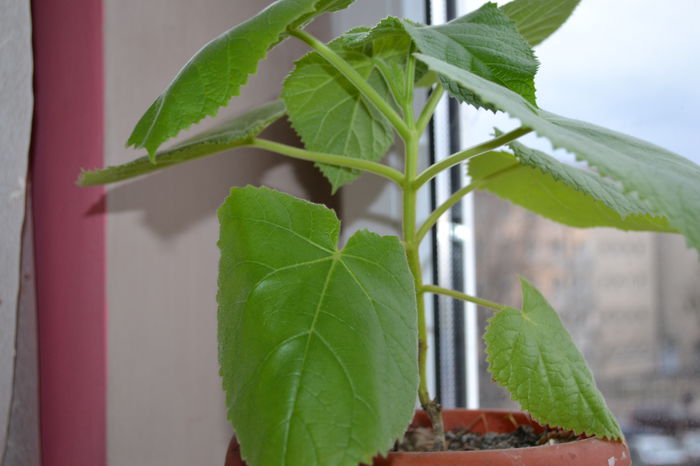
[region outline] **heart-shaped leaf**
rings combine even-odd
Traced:
[[[469,174],[473,181],[478,183],[478,188],[486,190],[552,220],[575,227],[612,227],[625,230],[676,232],[669,227],[666,219],[653,216],[647,205],[633,196],[625,194],[617,183],[589,171],[565,164],[546,154],[517,143],[511,145],[517,157],[505,152],[490,152],[469,160]]]
[[[193,56],[160,96],[152,104],[138,122],[128,140],[128,144],[137,148],[145,148],[152,157],[163,142],[207,116],[212,116],[234,96],[239,95],[240,87],[246,84],[249,75],[256,72],[258,63],[267,55],[267,51],[287,37],[289,28],[301,26],[320,14],[344,8],[355,0],[278,0],[255,16],[229,30],[207,44]]]
[[[275,100],[224,122],[211,129],[180,143],[169,149],[156,153],[153,161],[147,156],[141,157],[127,163],[98,170],[82,172],[77,183],[81,186],[101,185],[131,178],[236,147],[245,146],[254,137],[285,114],[285,108],[282,100]]]
[[[506,308],[490,318],[484,335],[489,371],[497,382],[506,388],[514,399],[537,420],[541,423],[614,440],[623,438],[620,428],[597,388],[588,366],[555,312],[540,293],[522,278],[523,309]]]
[[[626,193],[634,193],[649,206],[654,214],[666,217],[671,227],[683,234],[688,240],[689,245],[700,251],[700,166],[665,149],[629,136],[587,123],[563,117],[537,108],[514,92],[484,79],[474,74],[429,56],[417,54],[418,58],[426,63],[430,69],[453,80],[476,94],[483,100],[519,119],[524,125],[533,129],[538,135],[548,138],[555,148],[564,148],[575,154],[579,160],[584,160],[601,174],[620,182]]]
[[[221,370],[231,418],[249,466],[355,466],[360,462],[370,463],[373,455],[386,452],[409,424],[415,404],[417,385],[417,334],[415,290],[403,248],[396,237],[382,237],[364,230],[354,234],[342,251],[337,249],[339,222],[331,210],[264,188],[234,188],[219,212],[221,257],[219,280],[219,343]]]
[[[395,139],[393,128],[387,119],[337,70],[318,54],[313,51],[297,62],[293,71],[284,82],[282,95],[288,110],[290,122],[303,141],[306,148],[315,151],[374,161],[380,161]],[[347,47],[349,37],[342,36],[330,44],[331,48],[342,57],[388,102],[393,102],[392,91],[388,84],[404,71],[412,40],[405,36],[383,37],[360,46]],[[341,186],[354,180],[361,173],[356,170],[324,164],[317,164],[330,183],[334,192]],[[351,38],[358,33],[352,32]]]

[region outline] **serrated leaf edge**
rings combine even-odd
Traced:
[[[254,66],[247,70],[243,70],[245,77],[241,83],[237,85],[226,102],[210,111],[204,111],[199,118],[195,119],[187,125],[181,127],[177,125],[165,130],[160,141],[152,143],[148,142],[158,120],[158,116],[162,110],[167,92],[199,54],[203,50],[214,42],[222,38],[234,29],[257,19],[257,17],[275,4],[269,5],[254,16],[249,18],[219,35],[205,44],[202,48],[191,57],[139,119],[126,142],[126,147],[143,148],[147,150],[149,159],[153,161],[156,155],[157,149],[166,141],[172,138],[208,117],[213,117],[235,97],[240,96],[240,89],[248,84],[250,76],[257,74],[260,62],[264,60],[270,50],[286,38],[288,34],[287,28],[279,34],[276,41],[272,41],[263,56],[257,60]],[[302,20],[298,26],[302,26],[321,14],[344,8],[355,0],[349,0],[340,6],[320,9],[318,7],[323,0],[317,0],[310,9],[298,14],[296,21]],[[154,107],[158,110],[153,110],[156,114],[141,137],[137,136],[137,129],[146,116],[151,114]]]
[[[507,392],[512,401],[518,403],[522,408],[526,412],[537,422],[543,426],[558,427],[570,430],[577,435],[581,435],[589,437],[593,436],[615,442],[624,442],[624,436],[616,437],[604,435],[599,437],[597,434],[592,434],[590,430],[585,429],[575,429],[568,426],[559,426],[545,421],[544,419],[530,411],[529,404],[525,403],[505,385],[497,381],[498,385],[506,389]],[[488,364],[487,371],[493,375],[490,367],[493,363],[492,349],[491,351],[487,344],[485,350],[486,356],[486,360]],[[492,317],[487,320],[487,324],[484,331],[485,333],[492,327],[491,320],[494,318]],[[520,310],[513,308],[508,308],[520,312]]]
[[[577,162],[581,162],[591,168],[596,170],[599,175],[606,177],[621,183],[625,194],[634,194],[638,199],[649,203],[652,208],[656,210],[653,205],[651,196],[646,196],[641,192],[626,185],[624,181],[618,179],[613,176],[604,168],[593,162],[568,149],[563,145],[557,143],[548,136],[534,129],[531,129],[534,134],[541,138],[548,140],[554,149],[562,149],[574,155]],[[692,244],[690,238],[684,233],[680,233],[684,236],[686,245],[690,248],[694,248],[700,252],[700,247]],[[528,126],[524,124],[522,119],[504,110],[498,110],[507,114],[511,118],[519,122],[523,128]],[[523,99],[531,111],[535,114],[540,110],[525,99]],[[653,145],[653,144],[628,135],[623,135],[633,140],[637,140],[646,144]],[[670,226],[681,232],[681,228],[668,219]],[[666,219],[667,217],[660,213],[656,215]],[[419,60],[421,54],[415,54]],[[454,66],[446,62],[442,62],[450,66]],[[439,72],[435,71],[439,76],[443,76]],[[476,75],[475,76],[480,79],[485,79]],[[512,92],[511,89],[503,88]],[[660,148],[666,152],[668,150]],[[486,102],[490,99],[484,99]]]
[[[487,319],[484,331],[485,348],[486,360],[488,364],[487,370],[493,376],[493,380],[505,389],[509,395],[512,401],[517,403],[535,420],[542,425],[552,426],[553,425],[531,411],[530,412],[529,403],[525,403],[508,387],[497,380],[491,369],[494,364],[494,357],[493,352],[486,341],[486,336],[493,327],[493,321],[498,314],[494,314],[493,316]],[[593,436],[615,442],[624,442],[624,437],[617,422],[613,416],[612,420],[620,433],[619,437],[605,435],[599,436],[584,428],[580,430],[575,429],[568,426],[557,426],[573,431],[576,435]],[[605,403],[604,398],[595,384],[595,379],[586,364],[586,368],[593,382],[593,389],[599,393],[601,400]],[[510,307],[505,308],[519,313],[524,314],[523,310]],[[524,277],[519,276],[521,283],[525,283],[529,286],[534,289]],[[610,415],[609,409],[606,407]],[[578,387],[578,381],[576,383]],[[524,316],[522,317],[527,320]]]

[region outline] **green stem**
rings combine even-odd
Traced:
[[[404,241],[408,243],[413,243],[416,229],[416,200],[417,190],[412,187],[414,178],[417,171],[418,157],[418,137],[415,135],[406,141],[405,146],[406,157],[405,158],[405,175],[403,189],[403,227]]]
[[[442,85],[438,83],[433,89],[423,109],[416,125],[417,131],[421,134],[424,132],[432,117],[438,104],[444,93],[444,89]]]
[[[453,194],[442,204],[434,211],[430,215],[421,226],[416,235],[417,241],[420,242],[428,232],[437,222],[442,215],[468,193],[475,189],[478,183],[472,183],[457,191]]]
[[[458,202],[465,196],[472,191],[479,188],[480,186],[509,172],[521,166],[516,163],[507,166],[486,176],[478,181],[470,184],[462,188],[451,195],[448,199],[429,215],[416,234],[416,241],[420,243],[429,230],[434,226],[442,215],[450,208]]]
[[[428,415],[431,421],[435,438],[433,444],[433,449],[439,451],[445,449],[445,443],[444,428],[441,413],[441,408],[437,400],[431,399],[428,388],[427,375],[427,331],[424,296],[425,288],[422,284],[422,275],[419,254],[417,245],[413,244],[407,244],[406,251],[410,269],[414,277],[416,289],[418,326],[418,355],[419,377],[418,397],[422,408]]]
[[[423,285],[422,290],[424,292],[446,295],[458,299],[474,303],[480,306],[488,308],[497,311],[505,310],[506,306],[502,305],[480,298],[469,295],[461,292],[432,285]]]
[[[423,293],[421,289],[422,283],[422,274],[418,249],[419,243],[415,241],[416,221],[416,190],[412,188],[412,181],[417,171],[418,155],[418,135],[414,133],[405,143],[405,182],[402,187],[403,195],[403,238],[408,261],[416,286],[416,294],[418,309],[419,365],[420,382],[419,387],[419,397],[421,404],[426,405],[430,400],[427,388],[426,361],[427,345],[427,330],[425,320],[425,313]]]
[[[400,185],[404,184],[404,176],[397,170],[382,164],[366,160],[337,155],[315,152],[264,139],[255,138],[250,146],[267,150],[294,158],[333,165],[343,167],[358,169],[364,171],[383,177],[395,182]]]
[[[427,369],[427,331],[424,294],[422,282],[422,274],[419,253],[420,242],[416,240],[416,200],[417,190],[413,186],[414,179],[417,172],[419,133],[413,131],[405,143],[405,180],[402,186],[403,198],[403,238],[409,267],[414,279],[416,290],[416,294],[418,329],[418,357],[419,379],[418,396],[422,407],[428,415],[433,426],[435,437],[433,448],[440,450],[444,450],[444,431],[440,406],[436,400],[431,400],[428,388]]]
[[[346,78],[390,121],[401,137],[405,140],[410,137],[411,132],[405,122],[398,114],[356,70],[352,66],[325,44],[303,30],[295,29],[290,29],[288,33],[306,43],[333,66]]]
[[[202,144],[194,144],[182,147],[177,147],[160,152],[153,163],[148,156],[143,156],[121,165],[107,167],[102,169],[91,171],[82,171],[77,181],[78,186],[91,186],[107,184],[132,178],[163,169],[199,158],[219,153],[231,149],[244,146],[239,140],[228,144],[216,144],[212,150],[212,145]]]
[[[417,189],[414,184],[418,169],[419,139],[422,133],[417,131],[413,111],[413,97],[415,62],[412,56],[409,60],[405,88],[406,98],[403,102],[403,111],[409,131],[404,139],[405,161],[404,181],[401,185],[403,201],[403,213],[402,217],[403,243],[406,253],[408,264],[415,283],[418,330],[418,361],[419,379],[418,396],[422,407],[429,417],[433,427],[434,437],[433,448],[439,451],[445,449],[445,437],[440,404],[435,400],[431,400],[428,387],[427,368],[427,341],[428,336],[426,320],[425,302],[422,281],[422,274],[419,251],[420,241],[416,241],[416,229]]]
[[[416,179],[414,186],[418,188],[438,174],[451,167],[458,164],[463,161],[475,156],[502,146],[526,134],[530,133],[532,129],[525,127],[520,127],[508,133],[506,133],[493,139],[452,155],[434,164],[421,173]]]
[[[418,362],[419,368],[419,400],[423,406],[430,402],[430,397],[428,392],[427,375],[427,330],[423,289],[419,256],[417,248],[409,246],[406,251],[410,269],[414,277],[415,282],[418,314],[418,338],[419,358]]]

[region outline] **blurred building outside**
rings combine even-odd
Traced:
[[[628,233],[608,228],[578,229],[567,227],[538,216],[487,193],[478,193],[476,198],[477,288],[479,296],[520,308],[519,273],[538,287],[559,315],[588,362],[599,386],[611,408],[625,428],[637,428],[639,423],[668,424],[670,419],[648,420],[650,416],[700,421],[700,263],[696,252],[686,247],[684,239],[678,235],[647,233]],[[492,382],[483,361],[481,398],[483,407],[502,408],[513,406],[507,393]],[[480,315],[481,332],[490,313],[483,311]]]

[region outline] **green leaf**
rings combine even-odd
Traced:
[[[395,139],[393,128],[387,119],[337,70],[316,52],[312,52],[297,62],[293,71],[284,82],[282,96],[288,109],[290,122],[309,150],[375,161],[381,160]],[[405,35],[383,36],[360,43],[361,31],[354,30],[332,42],[329,46],[359,72],[386,101],[392,102],[396,95],[401,99],[405,93],[405,71],[412,41]],[[341,186],[354,180],[361,173],[357,170],[323,164],[317,164],[332,185],[333,193]],[[391,88],[386,84],[391,83],[397,87]]]
[[[153,161],[147,156],[140,157],[128,163],[99,170],[82,172],[76,184],[82,186],[88,186],[106,184],[131,178],[178,164],[233,148],[249,144],[254,137],[285,114],[284,103],[280,100],[276,100],[234,117],[167,150],[156,153]]]
[[[433,26],[422,26],[403,21],[404,27],[414,40],[418,49],[424,54],[443,61],[462,69],[470,71],[484,78],[506,87],[521,95],[532,104],[536,103],[534,80],[538,63],[531,49],[517,30],[514,22],[492,3],[487,3],[478,10],[443,25]],[[481,102],[475,94],[461,86],[448,76],[442,75],[440,79],[450,95],[474,105],[494,109],[487,103]]]
[[[512,143],[517,158],[507,152],[490,152],[469,160],[469,174],[474,182],[478,182],[479,189],[484,189],[547,218],[573,227],[612,227],[625,230],[676,232],[668,226],[666,219],[654,217],[647,205],[631,195],[625,195],[618,184],[594,173],[565,164],[550,156],[517,143]]]
[[[337,249],[339,222],[331,210],[266,188],[234,188],[219,212],[221,255],[219,281],[219,343],[221,370],[232,422],[241,443],[243,456],[250,465],[356,466],[360,462],[370,463],[373,455],[386,452],[409,424],[415,404],[417,385],[417,334],[415,290],[404,251],[397,237],[382,237],[366,231],[357,232],[342,250]]]
[[[581,0],[515,0],[500,7],[503,12],[515,22],[518,30],[531,46],[537,46],[557,30],[571,15]]]
[[[583,433],[613,440],[622,440],[622,434],[620,428],[597,388],[588,366],[555,312],[540,293],[525,280],[521,279],[523,294],[523,311],[507,307],[490,318],[484,335],[489,371],[497,382],[508,390],[513,398],[539,422],[572,430],[579,434]]]
[[[394,17],[388,17],[380,21],[374,28],[358,28],[343,35],[344,41],[344,47],[350,48],[369,47],[373,49],[372,57],[386,81],[394,90],[394,94],[398,105],[405,98],[410,98],[406,92],[406,76],[407,54],[414,44],[413,40],[407,32],[401,19]],[[426,66],[418,61],[415,72],[415,85],[427,85],[430,80],[433,85],[436,77],[426,78]]]
[[[361,36],[357,36],[354,41],[345,45],[355,50],[362,49],[365,55],[370,57],[378,73],[382,75],[386,86],[390,89],[396,105],[401,108],[403,102],[408,102],[412,97],[409,93],[413,86],[413,82],[409,87],[406,78],[409,55],[413,47],[413,41],[404,29],[399,19],[394,17],[388,17]],[[424,65],[422,68],[414,73],[415,81],[420,78],[425,69]]]
[[[231,97],[238,95],[241,87],[246,83],[249,75],[255,73],[259,61],[263,59],[271,48],[287,37],[289,28],[299,27],[322,13],[344,8],[355,0],[278,0],[255,16],[231,29],[207,44],[193,56],[165,90],[146,111],[137,124],[128,140],[128,144],[137,148],[145,148],[152,157],[163,142],[207,116],[214,116],[220,107],[227,105]]]
[[[442,61],[425,55],[416,55],[434,71],[450,78],[501,110],[505,111],[541,136],[548,138],[555,148],[564,148],[575,154],[579,160],[584,160],[601,174],[620,182],[626,193],[634,193],[649,206],[654,214],[667,217],[670,226],[687,237],[689,245],[700,251],[700,166],[665,149],[629,136],[587,123],[562,117],[536,108],[516,93]]]

